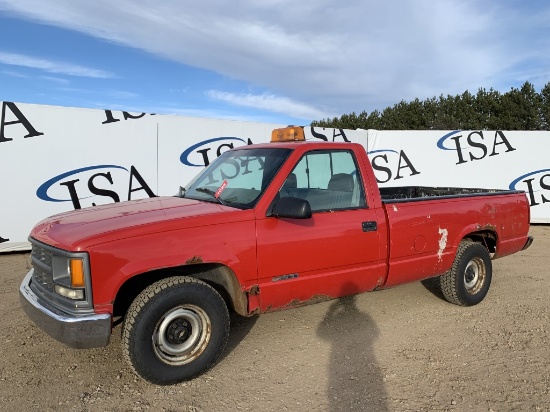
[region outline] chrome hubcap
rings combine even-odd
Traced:
[[[194,305],[184,305],[173,309],[166,313],[159,321],[156,326],[152,337],[154,350],[157,357],[164,362],[173,365],[182,365],[190,362],[199,356],[206,348],[211,336],[211,327],[210,320],[206,313],[200,308]]]
[[[464,282],[466,290],[469,294],[475,294],[479,292],[483,286],[485,278],[485,266],[483,260],[480,258],[474,258],[467,264],[464,275]]]

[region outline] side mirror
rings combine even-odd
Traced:
[[[272,215],[281,218],[306,219],[311,218],[312,214],[310,205],[308,201],[300,198],[290,197],[283,197],[277,201],[272,210]]]

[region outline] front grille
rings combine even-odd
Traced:
[[[48,292],[53,292],[54,290],[52,275],[44,272],[35,266],[32,278],[33,285],[38,285]]]
[[[38,286],[46,292],[53,293],[54,290],[52,264],[52,253],[40,246],[33,243],[31,255],[31,262],[34,269],[32,280],[34,286]]]
[[[30,284],[31,290],[42,300],[60,311],[76,315],[81,315],[93,313],[92,295],[89,265],[89,258],[87,252],[71,252],[54,247],[38,241],[33,238],[28,238],[32,245],[31,258],[31,263],[33,267],[33,273]],[[67,298],[55,292],[54,273],[55,272],[56,282],[63,286],[63,282],[67,282],[68,273],[64,273],[69,269],[64,263],[65,259],[76,258],[84,260],[85,276],[86,282],[84,300],[78,301]],[[70,284],[65,284],[65,286],[70,286]]]
[[[33,244],[32,249],[31,257],[34,261],[39,262],[51,268],[52,256],[51,252],[48,251],[44,248],[36,244]]]

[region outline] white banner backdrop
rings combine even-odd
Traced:
[[[369,157],[380,186],[432,186],[524,190],[531,203],[531,223],[550,223],[550,161],[548,155],[550,151],[550,132],[534,131],[382,131],[368,130]]]
[[[27,237],[34,224],[50,215],[79,208],[158,195],[175,195],[180,185],[184,186],[205,166],[226,150],[242,145],[269,142],[273,129],[284,125],[209,119],[104,110],[56,107],[7,102],[1,102],[0,131],[0,252],[29,249]],[[550,132],[456,131],[400,131],[350,130],[304,127],[307,140],[344,141],[361,143],[367,150],[380,186],[437,186],[476,187],[526,190],[531,203],[532,221],[550,223],[550,179],[550,164],[544,159],[550,148]]]
[[[0,138],[0,158],[1,172],[0,191],[2,198],[0,213],[0,237],[10,241],[0,243],[0,250],[15,250],[28,247],[26,240],[31,227],[44,217],[61,212],[114,201],[127,200],[130,184],[134,187],[140,187],[139,179],[149,184],[152,191],[156,190],[156,166],[154,154],[156,150],[156,122],[153,116],[124,120],[123,112],[113,113],[110,120],[105,111],[44,106],[2,102]],[[147,196],[146,191],[131,192],[132,198]]]

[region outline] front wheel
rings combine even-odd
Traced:
[[[202,281],[188,277],[173,277],[158,281],[144,290],[132,303],[125,317],[122,333],[122,343],[123,355],[136,373],[148,381],[158,384],[171,384],[191,379],[210,369],[219,359],[225,347],[229,333],[229,316],[227,306],[217,291]]]
[[[487,294],[489,289],[492,277],[492,265],[489,253],[484,246],[471,240],[464,240],[460,243],[452,268],[439,278],[441,290],[446,300],[452,303],[463,306],[472,306],[481,302]]]

